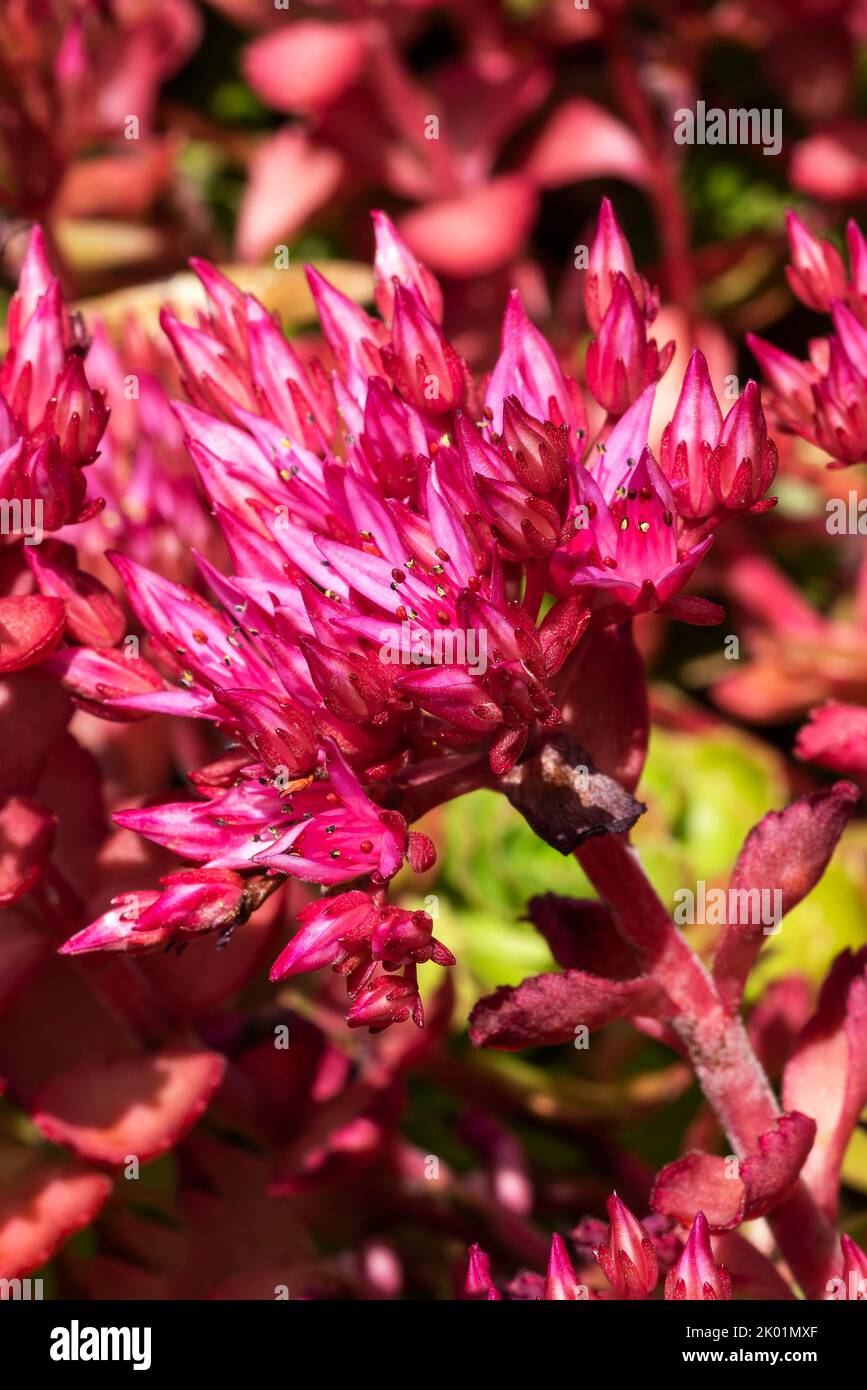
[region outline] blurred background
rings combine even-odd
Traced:
[[[825,321],[797,301],[785,280],[787,206],[841,248],[847,216],[863,217],[867,197],[867,5],[863,0],[733,0],[634,4],[612,0],[348,0],[283,6],[266,0],[5,0],[0,11],[0,256],[5,300],[12,294],[30,223],[40,221],[65,291],[84,314],[107,383],[125,362],[153,376],[165,398],[181,392],[158,333],[157,309],[167,299],[184,311],[198,303],[188,258],[208,257],[280,313],[285,331],[306,341],[313,313],[301,267],[313,259],[354,298],[372,299],[370,210],[383,207],[444,285],[449,336],[480,372],[496,358],[504,296],[514,284],[578,378],[588,337],[575,255],[591,241],[601,195],[611,198],[641,271],[662,290],[657,339],[676,338],[679,354],[660,387],[655,431],[670,417],[689,347],[703,347],[718,389],[759,373],[743,339],[752,330],[799,356]],[[310,1295],[448,1297],[467,1241],[481,1224],[492,1253],[511,1267],[540,1261],[539,1230],[599,1215],[612,1186],[644,1212],[651,1171],[690,1144],[712,1147],[716,1136],[687,1068],[662,1047],[617,1024],[596,1036],[592,1049],[474,1054],[463,1021],[478,995],[554,966],[543,939],[524,918],[528,898],[546,892],[587,893],[578,868],[538,842],[502,797],[480,791],[431,818],[441,857],[426,881],[394,885],[406,904],[431,910],[437,935],[456,953],[455,1003],[428,994],[432,1043],[383,1043],[380,1082],[369,1081],[370,1043],[340,1037],[342,1081],[323,1079],[322,1062],[335,1048],[330,1000],[264,983],[270,924],[238,974],[182,1010],[273,1103],[253,1116],[242,1086],[184,1143],[146,1163],[133,1196],[122,1193],[40,1270],[51,1290],[92,1296],[254,1296],[299,1268]],[[721,537],[703,570],[701,591],[726,605],[724,632],[640,618],[636,633],[651,674],[653,732],[636,840],[662,899],[698,879],[725,886],[745,833],[767,810],[824,781],[790,751],[809,709],[829,696],[867,702],[862,538],[828,538],[823,505],[842,485],[817,449],[779,433],[778,509]],[[171,416],[155,403],[151,414],[118,412],[94,474],[110,502],[97,525],[79,528],[80,556],[106,580],[102,551],[112,540],[173,576],[189,579],[191,547],[218,549]],[[867,821],[856,820],[824,879],[767,947],[751,982],[752,1026],[772,1073],[835,953],[867,942]],[[194,735],[160,718],[114,732],[79,713],[75,732],[104,761],[114,802],[179,785],[203,752]],[[701,99],[709,106],[781,109],[783,148],[678,146],[672,138],[674,112]],[[846,1161],[849,1230],[862,1237],[867,1226],[867,1136],[859,1130]],[[271,1073],[263,1039],[284,1014],[303,1037],[305,1075]],[[0,1111],[0,1134],[24,1147],[35,1142],[30,1119],[7,1100]],[[322,1106],[277,1113],[277,1097],[302,1092],[317,1076]],[[814,618],[796,637],[780,616],[795,592]],[[343,1086],[366,1065],[368,1092],[343,1110]],[[425,1187],[424,1163],[434,1157],[449,1176],[435,1197]],[[294,1198],[275,1222],[266,1192]],[[857,468],[842,487],[863,490]],[[690,929],[700,947],[714,929]]]

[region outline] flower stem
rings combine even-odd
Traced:
[[[621,836],[605,835],[588,839],[575,852],[592,884],[611,909],[620,930],[640,956],[649,974],[665,989],[675,1008],[674,1027],[685,1045],[705,1097],[712,1106],[739,1157],[755,1151],[760,1136],[773,1128],[781,1112],[770,1085],[753,1051],[741,1019],[729,1014],[706,968],[675,926],[645,873],[636,853]],[[784,1257],[808,1298],[825,1297],[827,1281],[838,1273],[837,1235],[802,1181],[767,1218]]]

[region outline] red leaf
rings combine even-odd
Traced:
[[[798,1178],[815,1136],[815,1124],[803,1114],[793,1112],[780,1117],[774,1129],[759,1137],[757,1151],[738,1163],[729,1158],[694,1150],[662,1169],[655,1181],[651,1202],[654,1209],[684,1225],[690,1225],[698,1211],[703,1211],[712,1230],[732,1230],[743,1221],[755,1219],[769,1211],[788,1194]]]
[[[41,672],[27,671],[0,679],[0,745],[3,751],[0,761],[0,793],[29,792],[34,789],[56,741],[66,728],[71,712],[70,701],[53,680],[47,679]]]
[[[739,1225],[745,1217],[746,1193],[744,1184],[738,1175],[736,1165],[726,1158],[697,1151],[692,1151],[663,1168],[657,1176],[651,1196],[651,1205],[654,1210],[686,1226],[691,1226],[697,1212],[703,1211],[712,1231],[730,1230]]]
[[[561,897],[552,892],[531,898],[527,908],[528,918],[545,939],[558,965],[565,969],[575,969],[617,980],[628,980],[640,975],[640,967],[636,957],[617,929],[608,906],[597,900],[583,900]]]
[[[623,624],[604,628],[590,628],[557,675],[554,687],[558,695],[565,727],[582,747],[587,749],[596,767],[619,782],[630,792],[638,785],[646,756],[649,730],[649,720],[644,663],[634,641],[630,625]]]
[[[536,215],[537,194],[529,180],[517,175],[508,175],[453,198],[434,202],[407,214],[400,220],[399,229],[413,252],[436,272],[461,277],[489,274],[514,260],[521,250]]]
[[[576,970],[568,970],[561,973],[547,973],[526,979],[516,987],[503,986],[479,1001],[470,1015],[470,1039],[476,1047],[486,1046],[506,1050],[518,1050],[532,1046],[560,1044],[574,1038],[576,1027],[582,1025],[592,1031],[615,1019],[631,1014],[656,1014],[667,1011],[665,997],[655,983],[645,976],[623,981],[608,979]]]
[[[283,112],[317,111],[335,101],[360,73],[364,63],[366,48],[363,26],[351,23],[323,23],[313,20],[299,19],[285,30],[267,34],[253,41],[242,53],[242,67],[245,78],[256,93],[273,109]]]
[[[0,1277],[10,1279],[19,1277],[36,1268],[52,1256],[68,1236],[95,1218],[112,1191],[112,1179],[65,1157],[47,1159],[35,1150],[16,1145],[3,1145],[0,1153]]]
[[[10,796],[0,800],[0,907],[7,907],[32,889],[38,881],[52,848],[56,822],[55,817],[35,800],[20,796]]]
[[[765,1214],[787,1194],[796,1181],[812,1148],[816,1133],[816,1125],[814,1121],[798,1111],[791,1111],[781,1116],[774,1129],[760,1136],[757,1153],[750,1156],[741,1163],[740,1173],[747,1190],[747,1219],[753,1219]]]
[[[822,987],[816,1012],[803,1029],[783,1076],[783,1101],[786,1109],[798,1109],[817,1121],[817,1140],[803,1168],[803,1178],[832,1220],[836,1213],[839,1175],[845,1151],[861,1111],[867,1101],[867,946],[854,955],[848,950],[837,957]]]
[[[128,1056],[67,1072],[48,1083],[35,1097],[33,1120],[47,1138],[70,1147],[83,1156],[99,1162],[120,1163],[133,1154],[142,1162],[165,1151],[183,1137],[203,1113],[222,1078],[226,1060],[221,1055],[191,1046],[176,1046],[153,1055]]]
[[[828,789],[799,798],[781,811],[768,813],[748,834],[733,871],[730,889],[780,891],[782,916],[792,910],[813,888],[822,876],[850,817],[860,793],[851,783],[841,782]],[[746,979],[765,939],[762,922],[729,922],[724,930],[714,961],[714,976],[729,1007],[737,1007]]]
[[[39,595],[23,595],[0,598],[0,672],[12,672],[35,664],[60,641],[65,625],[65,608],[61,599]]]
[[[639,140],[627,127],[601,107],[582,96],[566,100],[552,115],[534,146],[524,166],[526,173],[543,187],[548,188],[583,180],[614,176],[642,185],[647,181],[649,174],[648,162]]]

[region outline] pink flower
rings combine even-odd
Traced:
[[[838,252],[828,241],[819,241],[792,210],[788,210],[786,219],[792,262],[787,271],[790,286],[803,303],[819,312],[828,312],[832,301],[841,299],[845,293],[846,277],[844,266]]]
[[[658,293],[652,290],[645,279],[636,272],[631,250],[619,225],[610,200],[602,198],[596,234],[590,250],[588,270],[584,285],[584,306],[591,331],[598,334],[610,304],[618,275],[623,275],[627,281],[639,308],[649,324],[655,318],[659,303]]]
[[[842,1278],[845,1286],[845,1297],[847,1301],[867,1301],[867,1254],[850,1236],[844,1233],[841,1237],[843,1260]]]
[[[191,777],[202,799],[122,810],[115,818],[210,873],[293,878],[327,887],[358,881],[343,908],[312,909],[274,967],[276,977],[329,965],[348,976],[350,1025],[378,1028],[421,1014],[414,973],[423,960],[451,963],[425,917],[388,904],[383,890],[405,862],[420,873],[436,856],[432,843],[410,825],[419,812],[465,787],[497,780],[562,721],[554,679],[598,613],[601,626],[653,608],[694,622],[716,620],[716,606],[679,593],[711,543],[709,534],[695,541],[646,445],[655,380],[663,366],[626,273],[618,270],[600,328],[597,361],[613,358],[611,411],[621,414],[602,451],[585,467],[586,416],[580,394],[514,294],[506,307],[500,357],[483,392],[442,331],[438,287],[384,214],[376,215],[378,300],[385,317],[377,320],[310,270],[311,290],[336,368],[329,376],[314,354],[288,344],[273,318],[211,267],[197,265],[211,305],[195,327],[162,315],[193,403],[174,408],[231,557],[226,573],[201,556],[197,567],[216,604],[121,554],[112,557],[148,644],[148,662],[134,667],[95,654],[100,634],[81,620],[88,650],[52,659],[54,668],[86,709],[102,700],[109,718],[136,718],[149,711],[203,719],[237,742],[227,757]],[[770,452],[753,387],[712,442],[726,501],[752,494]],[[602,211],[609,258],[631,267],[621,235]],[[155,903],[145,922],[174,923],[172,899]],[[115,919],[86,939],[110,942]],[[630,270],[646,311],[653,299]],[[544,594],[557,600],[541,618]],[[44,571],[46,591],[60,579]]]
[[[328,967],[347,977],[361,967],[371,974],[374,962],[383,962],[389,970],[407,964],[432,960],[441,965],[453,965],[451,953],[432,937],[432,921],[428,915],[376,902],[370,894],[356,890],[307,906],[297,916],[301,927],[272,966],[269,978],[276,980]]]
[[[665,1287],[665,1298],[669,1300],[707,1301],[714,1300],[728,1300],[731,1296],[731,1279],[725,1267],[716,1263],[711,1245],[707,1220],[700,1210],[696,1215],[690,1232],[681,1254],[666,1276]]]
[[[588,346],[585,370],[588,387],[595,399],[612,415],[620,416],[635,401],[645,387],[657,381],[666,371],[674,352],[674,342],[669,342],[660,353],[654,339],[646,340],[646,321],[627,278],[621,271],[614,276],[613,292],[596,336]]]
[[[616,1195],[612,1194],[607,1203],[610,1225],[607,1243],[595,1247],[593,1254],[618,1298],[639,1298],[648,1296],[656,1287],[658,1276],[658,1261],[655,1247],[645,1228]]]
[[[748,381],[743,391],[731,408],[722,425],[717,446],[710,461],[709,476],[711,489],[719,502],[731,510],[752,509],[762,499],[776,474],[777,454],[774,444],[769,440],[758,387],[754,381]],[[772,505],[769,500],[764,506]]]
[[[589,586],[596,608],[646,613],[656,607],[692,622],[718,622],[722,611],[703,600],[682,600],[677,596],[711,544],[711,536],[689,548],[679,545],[675,497],[648,448],[644,450],[638,462],[628,460],[623,482],[616,487],[609,505],[589,472],[580,480],[576,493],[587,520],[567,547],[561,572],[573,587]]]
[[[704,518],[712,512],[716,504],[710,485],[709,466],[712,453],[718,442],[722,425],[722,415],[709,375],[706,359],[698,348],[691,355],[674,415],[663,433],[659,464],[675,491],[679,513],[688,518]]]

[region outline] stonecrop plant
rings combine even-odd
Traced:
[[[0,669],[39,692],[33,719],[69,697],[90,730],[171,717],[203,755],[182,794],[142,797],[113,813],[133,869],[91,921],[52,854],[57,815],[41,779],[51,747],[28,732],[2,801],[4,902],[24,912],[19,951],[29,950],[29,897],[50,915],[61,958],[103,962],[88,979],[112,980],[111,1007],[147,1024],[149,1002],[105,964],[158,955],[162,981],[194,959],[196,1000],[172,1015],[199,1026],[217,1061],[183,1063],[172,1084],[184,1094],[147,1151],[178,1143],[226,1078],[222,1104],[246,1114],[238,1080],[264,1087],[257,1122],[275,1143],[289,1140],[278,1119],[281,1088],[342,1098],[343,1118],[302,1181],[336,1157],[384,1146],[388,1171],[409,1173],[413,1161],[384,1115],[414,1048],[456,962],[424,902],[442,808],[473,790],[501,794],[541,841],[575,864],[576,895],[534,895],[526,911],[557,966],[469,1002],[473,1046],[508,1052],[556,1047],[623,1021],[695,1074],[706,1104],[706,1143],[670,1157],[638,1215],[612,1192],[608,1226],[592,1217],[552,1240],[546,1274],[535,1232],[497,1238],[496,1269],[482,1247],[489,1224],[472,1241],[464,1296],[483,1299],[864,1298],[867,1256],[837,1224],[841,1167],[867,1097],[867,950],[838,954],[812,1008],[789,1010],[780,1086],[771,1085],[758,1032],[744,1023],[744,992],[769,936],[821,880],[859,796],[848,780],[805,792],[752,828],[736,860],[713,949],[680,931],[630,839],[648,808],[639,798],[649,730],[647,680],[632,621],[646,614],[700,627],[720,623],[724,610],[695,591],[718,539],[736,547],[769,523],[778,458],[755,381],[721,404],[702,350],[679,344],[688,359],[654,453],[652,418],[659,380],[672,371],[675,343],[653,337],[660,297],[639,273],[610,201],[603,199],[582,285],[590,341],[580,380],[574,380],[513,290],[504,306],[500,354],[487,376],[475,374],[444,333],[442,289],[383,212],[375,213],[375,315],[308,269],[322,339],[293,342],[261,302],[204,260],[194,263],[209,305],[192,323],[166,305],[160,318],[181,390],[171,409],[220,537],[180,583],[124,530],[110,560],[121,581],[113,592],[77,566],[76,543],[101,522],[86,471],[119,428],[89,374],[123,376],[90,326],[67,312],[40,231],[33,230],[8,321],[8,349],[0,375],[0,478],[4,523]],[[852,274],[794,218],[792,286],[812,307],[831,311],[835,332],[805,367],[757,340],[753,348],[773,388],[773,425],[798,432],[843,464],[863,459],[864,239],[851,229]],[[256,1035],[240,1018],[209,1024],[208,977],[238,950],[278,892],[295,891],[293,932],[269,964],[273,986],[321,971],[339,976],[346,1027],[385,1037],[388,1086],[354,1101],[336,1014],[317,1004],[285,1078],[246,1058]],[[863,708],[831,704],[802,735],[802,754],[841,772],[865,773]],[[50,1092],[27,1107],[44,1135],[97,1163],[120,1163],[125,1144],[85,1126],[75,1090],[59,1104]],[[86,1203],[9,1258],[16,1275],[34,1267],[105,1202],[104,1175],[93,1177]],[[472,1138],[493,1168],[516,1163],[513,1140],[477,1117]],[[154,376],[148,427],[158,450],[165,391]],[[65,729],[68,712],[55,717],[62,757],[85,758]],[[351,1276],[390,1288],[381,1262]],[[181,953],[208,933],[226,952]],[[157,861],[130,847],[139,836],[160,848]],[[25,1104],[34,1091],[25,1076],[11,1090]],[[3,968],[28,987],[17,958]]]

